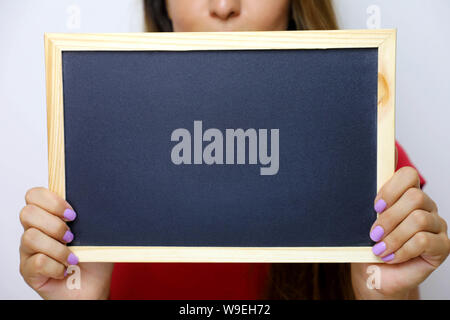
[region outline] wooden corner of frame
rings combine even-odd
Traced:
[[[44,32],[44,43],[46,47],[49,47],[50,46],[52,41],[51,36],[51,34],[47,32]]]
[[[394,41],[392,42],[396,43],[397,37],[397,29],[386,29],[386,39],[385,37],[384,42],[389,41]]]
[[[56,34],[52,33],[44,32],[44,44],[47,52],[53,51],[56,46],[56,42],[57,38],[56,39]]]

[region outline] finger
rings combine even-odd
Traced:
[[[374,206],[376,212],[379,213],[383,212],[385,209],[391,207],[408,189],[413,188],[420,188],[420,179],[417,170],[411,167],[402,167],[385,183],[379,191],[375,199]]]
[[[65,276],[65,272],[66,268],[65,265],[55,260],[44,254],[40,253],[36,253],[25,260],[21,269],[21,273],[24,278],[30,280],[37,276],[42,276],[55,279],[63,279]]]
[[[377,218],[372,227],[370,232],[370,236],[373,241],[378,242],[385,236],[394,230],[409,214],[415,210],[423,210],[431,212],[436,212],[436,206],[433,200],[425,193],[421,190],[416,188],[409,188],[397,202],[381,214]]]
[[[41,231],[35,228],[29,228],[23,233],[21,241],[21,245],[20,250],[28,257],[33,255],[37,253],[42,253],[67,266],[73,264],[78,264],[78,258],[71,252],[67,246],[56,240],[50,237]]]
[[[444,226],[441,221],[444,220],[437,215],[423,210],[415,210],[410,214],[391,232],[384,237],[382,242],[375,244],[372,249],[375,255],[387,255],[398,250],[400,248],[411,238],[417,233],[423,231],[434,233],[443,232]]]
[[[37,206],[45,210],[68,221],[72,221],[76,218],[76,214],[70,204],[65,200],[61,197],[55,193],[45,188],[41,187],[36,187],[27,191],[25,197],[26,204],[32,204]]]
[[[28,204],[21,210],[20,215],[20,219],[21,223],[25,230],[26,230],[32,227],[37,229],[50,236],[56,240],[61,241],[65,243],[70,243],[73,239],[73,235],[66,223],[60,218],[56,216],[49,213],[41,208],[34,205]]]
[[[437,234],[428,232],[418,232],[399,249],[394,253],[382,255],[382,260],[390,264],[401,263],[419,256],[429,257],[433,257],[434,267],[438,267],[445,259],[448,255],[449,247],[449,241],[446,235],[442,233]],[[431,261],[429,258],[427,261]]]

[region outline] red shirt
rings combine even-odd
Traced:
[[[205,300],[218,299],[229,300],[234,299],[238,300],[247,299],[261,299],[270,264],[266,263],[116,263],[113,271],[110,294],[110,299],[167,299],[194,300],[201,299]],[[405,166],[413,166],[403,148],[396,143],[398,154],[397,170]],[[421,186],[425,185],[425,180],[420,175]]]

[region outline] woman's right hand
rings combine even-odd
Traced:
[[[20,272],[26,283],[45,299],[108,299],[113,263],[78,263],[78,259],[69,249],[66,244],[72,241],[73,236],[66,222],[74,220],[76,215],[69,203],[55,193],[43,187],[36,187],[27,191],[25,197],[26,206],[20,211],[20,220],[24,228],[24,232],[21,239],[20,252]],[[66,284],[65,272],[70,264],[76,264],[80,267],[81,289],[69,289]]]

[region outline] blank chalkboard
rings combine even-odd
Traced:
[[[316,257],[319,249],[342,250],[340,260],[357,259],[343,253],[348,248],[364,249],[363,259],[377,259],[368,253],[370,245],[369,230],[377,216],[372,206],[379,183],[378,179],[380,142],[379,107],[380,47],[288,48],[238,48],[218,49],[213,47],[185,50],[101,49],[94,45],[91,49],[60,50],[64,178],[64,195],[79,216],[69,225],[75,235],[71,247],[89,253],[83,261],[177,261],[177,250],[205,249],[266,249],[268,253],[251,261],[278,261],[270,249],[308,248],[308,253],[301,258],[289,257],[289,261],[321,260]],[[145,251],[126,253],[134,249],[164,248],[168,250],[163,256],[149,259]],[[184,254],[178,261],[209,261],[207,253],[200,259]],[[222,251],[211,261],[227,261],[233,251]],[[102,248],[110,251],[102,258],[95,258]],[[337,260],[328,256],[324,260]]]

